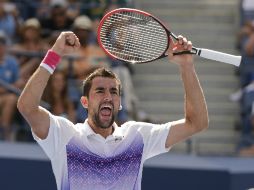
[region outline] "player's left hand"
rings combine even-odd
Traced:
[[[192,49],[192,42],[187,40],[188,39],[184,37],[180,35],[179,34],[178,39],[175,43],[170,37],[170,45],[168,51],[168,55],[169,61],[177,64],[183,66],[188,65],[192,65],[193,63],[193,55],[191,54],[173,55],[173,53],[185,51],[191,51]]]

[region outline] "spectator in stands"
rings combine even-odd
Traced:
[[[49,103],[51,113],[55,115],[61,116],[66,118],[73,122],[76,122],[76,115],[73,102],[70,101],[68,96],[68,92],[67,79],[64,73],[64,72],[57,70],[52,76],[49,81],[46,89],[44,94],[44,98],[43,99],[48,103]]]
[[[250,80],[251,82],[243,89],[242,94],[241,103],[241,107],[242,125],[241,138],[240,142],[238,146],[239,151],[239,155],[244,156],[254,156],[254,137],[253,133],[254,125],[254,72],[253,70],[250,76]]]
[[[101,19],[105,12],[105,8],[106,10],[108,6],[112,5],[116,5],[122,7],[127,7],[131,4],[132,0],[84,0],[86,1],[82,1],[83,7],[82,5],[81,14],[83,14],[88,15],[92,20],[97,19]]]
[[[251,134],[249,140],[248,146],[241,149],[239,153],[240,156],[250,157],[254,157],[254,134],[253,136],[254,130],[254,100],[252,103],[252,109],[250,117],[251,126],[250,133]]]
[[[99,67],[104,66],[108,67],[109,65],[107,56],[105,54],[101,48],[95,43],[89,43],[89,40],[92,32],[92,25],[93,25],[92,21],[89,17],[85,15],[80,15],[82,16],[77,17],[74,22],[72,27],[73,31],[77,36],[80,40],[81,47],[80,48],[76,53],[76,55],[81,58],[74,62],[74,68],[75,76],[80,79],[84,78],[94,70]]]
[[[249,35],[249,36],[244,45],[244,52],[245,52],[247,56],[254,56],[254,29]]]
[[[239,0],[240,6],[240,25],[243,25],[247,20],[251,20],[254,19],[253,16],[254,18],[254,7],[253,0]]]
[[[35,18],[30,18],[25,21],[22,26],[20,30],[20,41],[12,46],[10,49],[14,55],[16,55],[19,61],[20,67],[20,76],[24,83],[25,84],[27,80],[31,75],[37,67],[40,62],[41,57],[39,56],[44,52],[45,52],[49,45],[46,41],[42,39],[41,34],[41,27],[39,21]]]
[[[10,41],[8,43],[12,44],[16,42],[18,40],[17,38],[20,26],[21,26],[24,20],[24,19],[21,14],[19,8],[17,4],[12,1],[8,0],[4,0],[3,3],[3,5],[5,12],[13,17],[15,25],[15,32],[13,36],[12,34]]]
[[[242,25],[244,26],[241,26],[239,33],[238,31],[237,40],[237,47],[241,49],[243,45],[243,44],[251,35],[252,33],[253,35],[254,29],[254,20],[252,21],[253,20],[248,20]]]
[[[40,19],[38,20],[44,19],[48,19],[50,18],[50,14],[49,14],[51,11],[51,0],[39,0],[36,7],[36,18]]]
[[[9,43],[12,43],[12,40],[15,36],[17,27],[15,17],[9,12],[6,9],[5,3],[1,2],[0,3],[0,30],[4,31],[6,35],[8,44]]]
[[[253,129],[251,120],[253,111],[251,110],[253,109],[252,107],[254,100],[254,75],[253,72],[250,78],[250,83],[245,87],[243,89],[241,93],[240,103],[241,113],[241,138],[237,148],[241,155],[242,150],[243,150],[251,146],[254,142]]]
[[[102,17],[104,13],[104,11],[107,5],[107,1],[105,0],[87,0],[84,2],[83,0],[82,5],[81,14],[86,15],[88,15],[92,20],[98,18],[102,18]]]
[[[239,101],[241,113],[240,117],[241,119],[240,123],[241,135],[240,141],[237,147],[238,154],[242,156],[246,156],[252,152],[253,152],[252,147],[254,143],[254,139],[252,125],[252,105],[254,101],[254,63],[254,22],[253,5],[254,5],[252,0],[241,0],[240,5],[240,30],[237,37],[237,42],[238,47],[242,54],[242,63],[239,68],[239,73],[238,71],[240,82],[241,88],[236,92],[230,95],[230,99],[234,101]]]
[[[80,15],[81,11],[81,5],[82,5],[81,1],[77,0],[67,0],[66,4],[67,2],[66,8],[67,6],[67,16],[71,19],[73,20]]]
[[[72,25],[73,21],[72,19],[68,17],[67,12],[66,6],[64,4],[58,3],[57,4],[53,4],[51,8],[50,17],[48,18],[44,18],[40,19],[41,26],[42,28],[42,32],[44,37],[49,37],[53,32],[57,32],[58,33],[60,31],[70,30]]]
[[[6,140],[12,140],[12,127],[11,129],[13,115],[15,114],[16,108],[17,96],[7,90],[2,86],[0,86],[0,137]],[[13,57],[7,54],[6,49],[7,51],[7,45],[6,36],[5,36],[3,31],[1,31],[0,34],[0,80],[8,84],[12,87],[20,87],[19,80],[19,66],[17,60]]]

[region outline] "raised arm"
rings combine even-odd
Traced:
[[[27,83],[23,91],[18,100],[17,107],[20,112],[29,124],[34,132],[39,138],[44,139],[47,137],[49,129],[50,123],[49,116],[47,112],[39,106],[43,92],[46,86],[50,76],[53,72],[57,63],[59,62],[61,57],[64,55],[70,54],[74,52],[78,49],[80,45],[79,40],[73,32],[62,32],[57,39],[55,43],[43,60],[42,63],[31,77]]]
[[[177,41],[175,45],[173,41],[171,41],[171,45],[169,49],[169,61],[175,63],[179,66],[179,69],[183,84],[185,93],[185,103],[184,101],[185,109],[185,118],[177,121],[172,122],[172,125],[169,132],[166,143],[166,147],[170,147],[175,144],[186,139],[194,134],[199,132],[208,127],[208,113],[204,95],[196,73],[195,68],[193,62],[193,55],[188,54],[173,56],[173,52],[176,52],[186,50],[191,50],[192,46],[191,42],[179,35],[179,41]]]

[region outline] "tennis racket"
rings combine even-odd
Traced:
[[[135,64],[145,63],[153,61],[167,56],[167,50],[170,42],[169,38],[171,37],[176,40],[178,40],[177,36],[166,28],[159,19],[148,13],[140,10],[127,8],[119,8],[107,13],[101,20],[98,29],[98,43],[107,54],[112,57],[123,61]],[[208,49],[193,47],[191,51],[185,51],[174,53],[174,55],[187,54],[194,54],[207,59],[218,61],[234,65],[239,67],[241,60],[241,56],[236,56]]]

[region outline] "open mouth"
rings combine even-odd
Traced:
[[[100,112],[101,116],[106,117],[110,117],[112,114],[112,109],[113,111],[112,105],[102,105],[100,109]]]

